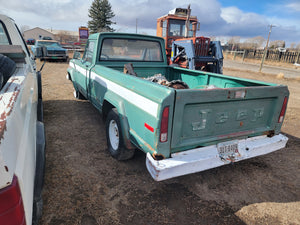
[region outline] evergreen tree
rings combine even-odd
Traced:
[[[90,33],[105,32],[111,32],[115,31],[111,26],[111,25],[116,23],[111,20],[114,16],[115,16],[111,8],[111,6],[108,0],[94,0],[89,10],[89,15],[88,15],[91,19],[88,23],[88,28],[89,26]]]

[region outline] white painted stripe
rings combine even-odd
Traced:
[[[158,111],[158,104],[155,102],[124,87],[119,85],[114,82],[111,81],[96,74],[96,73],[92,72],[91,75],[91,79],[95,80],[97,82],[111,91],[120,96],[144,111],[151,115],[155,117],[157,117]],[[86,69],[83,68],[79,66],[76,68],[79,72],[85,76],[86,76]],[[70,64],[70,66],[74,68],[74,66]]]

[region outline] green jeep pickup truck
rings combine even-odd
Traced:
[[[280,133],[287,105],[289,93],[287,86],[280,85],[210,73],[202,71],[195,71],[167,65],[163,39],[158,37],[143,35],[119,33],[100,33],[90,35],[82,59],[76,51],[73,58],[70,62],[67,76],[73,83],[75,89],[74,94],[76,98],[86,98],[101,112],[106,121],[106,129],[108,150],[113,157],[119,160],[125,160],[133,157],[136,148],[146,152],[146,165],[150,173],[155,180],[163,180],[178,176],[197,172],[272,152],[279,149],[284,148],[288,139]]]

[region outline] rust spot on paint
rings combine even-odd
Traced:
[[[127,149],[133,149],[136,148],[132,145],[130,140],[128,139],[125,140],[125,145]]]
[[[139,136],[139,139],[145,147],[147,147],[152,153],[156,151],[146,142],[141,138]],[[138,136],[136,132],[131,128],[130,127],[131,132],[135,133],[137,136]]]
[[[21,84],[16,83],[14,82],[20,80],[17,78],[12,78],[8,84],[4,92],[12,92],[10,97],[8,100],[8,104],[4,104],[5,108],[2,109],[3,111],[0,116],[0,143],[4,136],[5,131],[7,130],[6,123],[7,118],[11,113],[14,107],[14,105],[18,96],[20,92]],[[3,96],[1,96],[0,101],[4,101]],[[11,85],[15,85],[15,87],[14,87]]]
[[[227,99],[230,99],[231,97],[230,98],[231,92],[232,91],[228,91]]]
[[[154,152],[155,151],[148,143],[144,142],[144,144],[150,151]]]
[[[273,137],[275,135],[275,131],[273,130],[269,130],[271,131],[267,131],[262,134],[269,136],[267,137]]]
[[[161,160],[165,159],[165,156],[161,154],[158,154],[154,152],[152,155],[152,157],[156,160]]]
[[[2,121],[0,121],[0,144],[1,142],[2,137],[3,139],[4,133],[6,130],[6,120]]]

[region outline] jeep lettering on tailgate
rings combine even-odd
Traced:
[[[215,123],[218,124],[225,123],[232,118],[233,118],[237,121],[248,120],[246,119],[250,118],[250,121],[254,122],[263,117],[264,112],[264,108],[256,108],[258,109],[248,110],[244,109],[242,110],[238,110],[233,116],[231,112],[223,112],[217,113],[215,119]],[[208,109],[204,109],[206,110],[200,110],[199,115],[200,113],[200,117],[199,121],[192,122],[191,125],[193,131],[197,131],[205,129],[207,124],[208,124],[209,115],[212,110]]]

